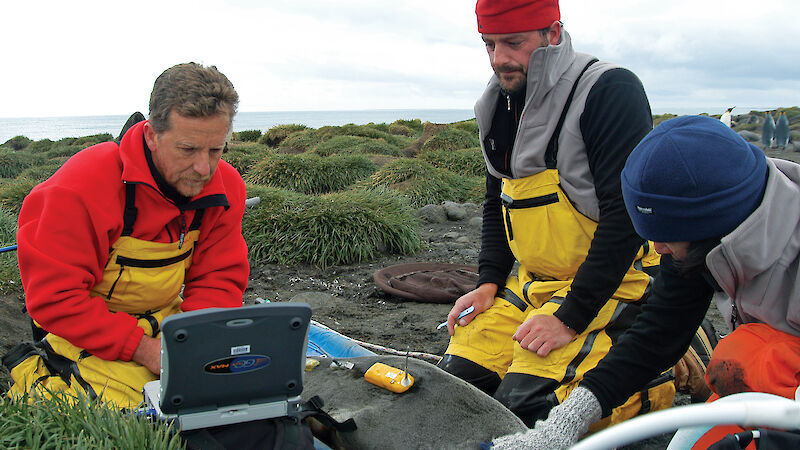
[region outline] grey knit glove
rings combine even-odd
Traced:
[[[514,449],[534,449],[550,450],[565,449],[574,444],[587,432],[590,425],[600,419],[602,411],[599,402],[592,392],[585,388],[579,387],[574,389],[568,398],[561,404],[551,410],[546,420],[536,422],[535,428],[523,433],[503,436],[494,440],[492,448],[497,450]]]

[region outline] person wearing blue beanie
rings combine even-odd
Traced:
[[[598,404],[603,416],[624,402],[632,392],[644,388],[653,377],[675,364],[684,355],[713,298],[731,332],[715,347],[704,379],[713,393],[710,400],[740,392],[764,392],[793,399],[800,383],[800,164],[766,157],[761,150],[715,119],[703,116],[686,116],[665,121],[646,136],[630,154],[620,176],[625,205],[637,233],[652,242],[661,255],[661,264],[651,293],[634,324],[594,369],[586,373],[578,388],[527,435],[527,442],[559,441],[559,436],[593,421],[584,410]],[[741,427],[714,427],[698,441],[703,449]]]
[[[719,121],[705,116],[684,116],[667,121],[645,137],[629,156],[621,175],[621,183],[625,204],[638,235],[655,242],[699,241],[708,238],[725,236],[736,228],[761,202],[766,182],[767,166],[766,157],[758,147],[748,143],[734,131]]]

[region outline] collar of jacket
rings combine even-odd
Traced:
[[[123,182],[141,183],[146,184],[164,195],[158,187],[150,170],[144,152],[144,137],[143,133],[144,125],[147,121],[142,121],[132,127],[130,131],[125,135],[120,143],[120,157],[123,165],[122,178]],[[224,184],[219,170],[217,170],[210,180],[203,188],[200,193],[191,199],[189,204],[201,198],[216,195],[225,195]]]
[[[525,104],[523,112],[530,108],[537,108],[569,68],[576,56],[571,42],[571,38],[567,31],[562,29],[560,44],[538,48],[532,53],[529,62],[527,75]],[[475,110],[480,129],[489,130],[501,88],[497,76],[493,75],[489,82],[486,90],[476,103]]]
[[[735,298],[737,289],[743,286],[758,275],[775,268],[783,259],[785,265],[795,259],[800,251],[800,243],[795,226],[800,220],[800,205],[797,201],[797,193],[800,189],[800,165],[782,160],[767,158],[768,170],[766,189],[761,203],[739,226],[721,240],[720,244],[709,252],[706,261],[709,270],[720,286],[731,298]]]

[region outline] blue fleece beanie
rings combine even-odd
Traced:
[[[629,156],[621,175],[622,190],[626,207],[637,233],[647,239],[658,242],[670,242],[695,241],[728,234],[741,224],[760,204],[766,184],[767,165],[764,153],[757,147],[748,143],[735,132],[718,120],[703,116],[685,116],[669,120],[658,126],[641,141]]]

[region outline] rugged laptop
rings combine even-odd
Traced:
[[[269,303],[237,308],[214,308],[177,314],[163,319],[161,335],[162,344],[160,380],[147,383],[144,388],[145,403],[162,419],[177,420],[182,431],[290,415],[297,411],[303,386],[303,377],[311,309],[306,303]]]

